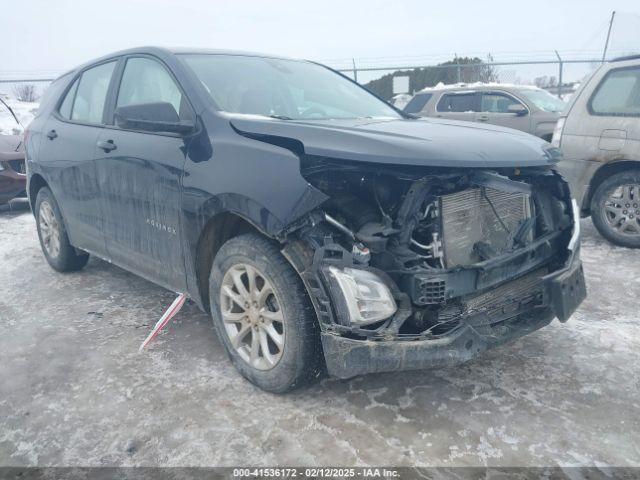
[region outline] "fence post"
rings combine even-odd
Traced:
[[[354,81],[358,82],[357,75],[357,70],[355,60],[356,59],[352,58],[353,69]]]
[[[557,50],[555,50],[555,53],[558,59],[559,68],[558,79],[558,96],[561,100],[562,99],[562,95],[563,73],[563,64],[562,59],[559,54]]]

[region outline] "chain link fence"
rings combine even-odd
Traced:
[[[421,89],[439,84],[490,82],[501,83],[532,84],[548,89],[553,93],[562,96],[573,91],[576,84],[602,63],[596,56],[586,58],[578,56],[565,58],[554,52],[554,58],[549,58],[549,53],[544,54],[532,52],[527,58],[504,61],[497,61],[489,55],[483,59],[478,56],[461,57],[454,55],[452,60],[446,60],[439,62],[418,62],[426,57],[395,57],[371,59],[347,59],[322,62],[364,85],[386,100],[391,100],[394,95],[392,84],[394,76],[409,76],[409,92],[401,92],[411,94]],[[58,76],[57,72],[48,72],[47,76],[18,75],[0,71],[0,94],[2,98],[31,103],[37,102],[46,88]]]
[[[445,84],[464,83],[502,83],[536,85],[562,97],[573,92],[578,84],[589,74],[603,62],[597,58],[563,58],[558,56],[554,59],[539,59],[508,61],[495,61],[490,57],[488,61],[475,57],[454,58],[454,60],[433,64],[411,64],[369,65],[352,60],[350,67],[340,63],[328,65],[366,86],[384,99],[389,100],[396,94],[401,93],[412,94],[426,87],[431,87],[441,83]],[[409,76],[409,88],[407,92],[393,91],[393,77]]]

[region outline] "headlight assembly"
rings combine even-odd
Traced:
[[[391,317],[397,311],[397,305],[387,285],[374,273],[364,270],[348,268],[341,269],[330,265],[326,270],[331,281],[335,282],[342,294],[348,311],[350,323],[358,326],[371,324]]]

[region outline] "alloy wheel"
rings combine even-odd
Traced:
[[[235,264],[224,275],[220,292],[220,303],[222,319],[224,323],[225,330],[232,346],[242,359],[254,368],[261,370],[268,370],[274,367],[281,358],[284,350],[285,329],[284,316],[272,285],[262,272],[253,266],[246,264]]]
[[[640,236],[640,185],[634,184],[628,184],[617,187],[604,201],[604,216],[608,226],[613,230],[620,234],[631,236]]]
[[[38,218],[42,241],[44,247],[50,257],[57,258],[60,252],[60,226],[56,218],[53,210],[49,202],[43,201],[40,205]]]

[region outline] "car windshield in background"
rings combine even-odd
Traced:
[[[324,67],[310,62],[250,56],[215,54],[180,55],[203,84],[220,110],[232,113],[255,114],[284,119],[319,119],[401,117],[395,110],[354,83]]]
[[[413,97],[404,108],[404,112],[412,114],[418,113],[423,110],[428,101],[430,100],[433,95],[432,93],[427,93],[423,94],[418,94]]]
[[[540,89],[524,89],[519,92],[532,102],[535,106],[544,111],[558,113],[563,111],[566,105],[566,103],[548,92]]]

